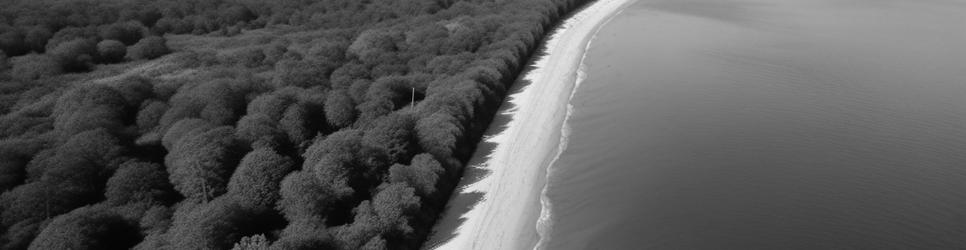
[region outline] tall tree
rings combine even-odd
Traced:
[[[264,211],[272,209],[280,198],[280,184],[287,174],[293,170],[295,166],[293,161],[286,157],[280,155],[270,148],[256,148],[245,156],[232,176],[228,184],[228,194],[232,196],[240,205],[254,211]]]
[[[178,141],[170,153],[164,159],[170,175],[170,180],[176,190],[188,198],[208,201],[224,193],[230,176],[235,166],[239,152],[234,139],[234,130],[230,127],[219,127]]]
[[[108,180],[105,193],[107,203],[115,206],[133,203],[141,203],[164,204],[172,201],[175,197],[173,188],[168,181],[168,175],[163,166],[153,163],[133,161],[128,161],[121,165],[117,172]]]

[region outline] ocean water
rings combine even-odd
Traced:
[[[551,169],[545,196],[551,205],[545,249],[966,249],[966,0],[640,0],[604,26],[592,44],[585,61],[586,77],[571,100],[572,115],[567,119],[567,146]]]

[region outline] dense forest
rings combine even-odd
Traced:
[[[9,0],[0,11],[0,224],[0,249],[419,249],[461,176],[462,169],[507,91],[552,25],[586,0],[330,0],[320,1],[208,0]]]

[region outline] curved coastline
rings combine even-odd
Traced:
[[[549,235],[552,215],[552,208],[546,196],[546,185],[551,166],[566,147],[567,130],[566,121],[572,112],[570,101],[578,84],[583,80],[582,66],[586,51],[602,25],[614,18],[626,6],[636,0],[599,0],[590,4],[567,19],[554,30],[541,49],[546,55],[532,63],[533,69],[525,73],[515,91],[511,90],[511,94],[501,108],[501,115],[509,116],[510,120],[505,124],[496,123],[492,124],[482,142],[496,145],[492,150],[478,150],[471,159],[467,171],[474,170],[485,175],[481,178],[463,177],[447,208],[426,245],[431,249],[540,249]],[[465,212],[454,209],[469,207]]]
[[[586,66],[585,61],[587,57],[587,53],[597,36],[601,28],[623,12],[625,8],[626,4],[634,2],[635,0],[626,1],[616,12],[609,14],[606,20],[597,24],[581,52],[581,56],[576,73],[576,77],[566,107],[566,113],[561,124],[558,147],[550,164],[545,167],[545,177],[540,199],[541,207],[541,211],[537,223],[537,230],[540,237],[536,245],[533,249],[538,250],[546,248],[546,243],[549,242],[552,231],[552,222],[553,216],[552,204],[548,196],[549,180],[553,172],[554,166],[568,146],[571,129],[569,123],[574,111],[574,107],[570,102],[575,96],[581,84],[586,78]]]

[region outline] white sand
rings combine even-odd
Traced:
[[[576,86],[579,82],[578,74],[585,50],[600,26],[633,0],[598,0],[566,20],[551,36],[544,45],[544,50],[547,54],[534,63],[535,68],[525,74],[523,79],[529,81],[529,85],[515,91],[501,110],[512,119],[507,123],[493,122],[482,145],[471,159],[458,190],[450,200],[446,211],[426,244],[427,248],[465,250],[532,249],[542,236],[538,229],[545,232],[549,218],[549,204],[541,204],[541,194],[546,182],[547,170],[565,144],[561,144],[561,129],[567,115],[569,101]],[[491,151],[484,146],[488,143],[496,144]]]

